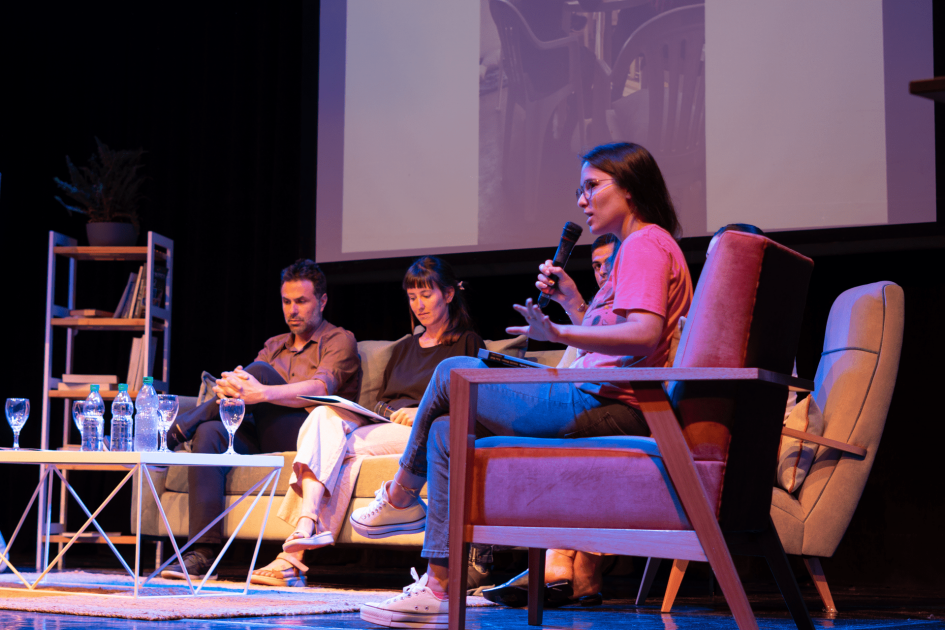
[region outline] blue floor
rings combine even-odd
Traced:
[[[0,627],[4,630],[109,630],[268,630],[279,628],[298,630],[311,629],[328,630],[379,628],[372,624],[362,621],[357,613],[282,617],[236,618],[209,620],[142,621],[0,611]],[[616,604],[593,609],[562,609],[545,611],[543,627],[589,630],[622,629],[647,630],[707,630],[736,628],[734,621],[727,611],[711,607],[681,606],[670,615],[660,614],[656,605],[638,609],[630,604]],[[897,609],[884,611],[893,618],[864,618],[857,612],[835,619],[815,618],[816,628],[835,628],[839,630],[866,630],[892,628],[945,629],[945,623],[939,614],[933,614],[933,619],[909,619],[909,614]],[[471,630],[528,629],[525,610],[491,609],[470,609],[467,614],[467,627]],[[788,615],[770,615],[758,614],[759,627],[766,630],[795,628]],[[871,617],[883,611],[864,611],[863,616]]]

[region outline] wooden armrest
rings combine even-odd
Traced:
[[[481,369],[464,368],[451,371],[471,383],[542,383],[565,382],[638,382],[671,381],[764,381],[787,386],[796,391],[812,391],[815,385],[809,380],[758,368],[627,368],[565,369],[549,368],[545,369],[531,368],[487,368]]]
[[[812,442],[826,447],[835,449],[859,457],[865,457],[868,451],[862,447],[830,439],[793,429],[785,427],[782,430],[782,435]]]

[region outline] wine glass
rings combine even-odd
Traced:
[[[18,441],[20,432],[28,417],[30,408],[29,400],[24,398],[7,398],[5,406],[5,411],[8,422],[14,433],[14,441],[13,450],[20,450]]]
[[[83,431],[85,400],[74,400],[72,410],[74,422],[82,437]]]
[[[243,399],[226,398],[222,398],[219,403],[221,419],[229,435],[229,447],[224,454],[237,454],[233,448],[234,439],[234,435],[242,420],[245,412],[245,407]]]
[[[168,453],[172,452],[167,446],[167,432],[177,416],[179,409],[179,400],[177,395],[163,394],[158,395],[159,403],[159,414],[158,419],[161,432],[161,447],[158,452]]]

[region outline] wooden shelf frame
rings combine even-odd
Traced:
[[[174,241],[153,232],[147,232],[147,246],[125,247],[80,247],[75,239],[50,231],[48,245],[44,359],[44,393],[42,409],[41,449],[49,449],[50,410],[51,400],[64,400],[62,428],[63,445],[69,445],[72,400],[87,398],[88,390],[57,390],[60,378],[52,373],[53,356],[53,330],[67,330],[65,349],[65,373],[72,373],[74,356],[74,337],[79,330],[100,331],[126,331],[143,333],[142,348],[146,376],[154,376],[155,371],[161,375],[154,383],[156,391],[169,392],[169,371],[171,340],[171,315],[173,300],[173,275]],[[133,319],[103,318],[75,318],[70,316],[70,311],[75,310],[75,292],[78,261],[120,262],[124,261],[143,262],[146,282],[142,288],[147,296],[144,317]],[[164,307],[154,306],[151,301],[155,264],[163,264],[168,269],[165,284]],[[68,290],[65,305],[56,305],[56,265],[61,257],[68,266]],[[41,567],[44,551],[44,521],[47,515],[40,513],[37,524],[36,567]],[[162,362],[154,371],[152,365],[151,339],[156,332],[162,335]],[[67,515],[67,491],[63,486],[60,490],[59,523],[64,529]],[[117,391],[102,392],[103,401],[111,401],[117,395]],[[44,501],[47,488],[40,489],[40,502]],[[118,360],[118,370],[123,369],[124,363]],[[133,399],[138,391],[128,391]],[[44,474],[46,466],[41,466],[40,475]]]
[[[54,318],[50,321],[52,326],[70,328],[78,330],[105,330],[141,332],[145,330],[147,320],[140,318],[135,319],[123,318]],[[153,319],[151,328],[152,332],[163,332],[164,326],[163,317]]]
[[[80,247],[73,244],[54,247],[54,253],[74,260],[91,261],[147,261],[149,256],[150,244],[146,247],[104,247],[86,246]],[[167,253],[159,250],[154,253],[156,259],[163,262],[168,259]],[[73,243],[77,242],[71,239]]]

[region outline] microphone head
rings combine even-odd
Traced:
[[[565,239],[573,241],[577,241],[583,233],[583,228],[578,224],[569,221],[564,226],[562,234],[562,239]]]

